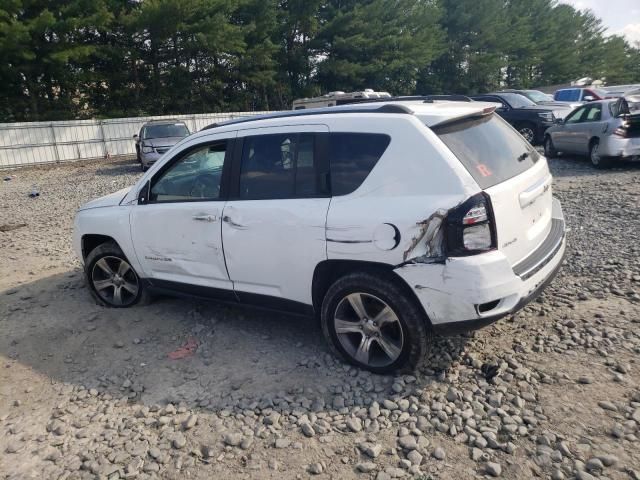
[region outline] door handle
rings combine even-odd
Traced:
[[[216,220],[216,216],[209,215],[203,214],[198,214],[200,215],[195,215],[191,218],[196,221],[215,222]]]

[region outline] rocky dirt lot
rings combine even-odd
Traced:
[[[133,162],[86,163],[15,170],[0,174],[12,178],[0,184],[0,476],[9,479],[135,479],[290,478],[377,479],[401,478],[461,480],[475,478],[640,479],[640,248],[637,239],[640,228],[640,167],[629,165],[600,173],[579,159],[552,159],[556,194],[561,198],[570,229],[569,250],[563,271],[541,298],[515,316],[471,335],[438,339],[427,368],[410,376],[377,376],[350,367],[330,355],[313,320],[181,299],[159,298],[152,305],[115,311],[94,305],[85,287],[79,263],[72,256],[70,241],[74,210],[85,201],[132,184],[140,173]],[[198,346],[193,356],[172,360],[168,354],[187,344]],[[35,198],[27,197],[34,187],[41,194]]]

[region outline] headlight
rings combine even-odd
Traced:
[[[539,116],[539,117],[548,122],[553,122],[554,117],[552,112],[543,112],[538,114]]]
[[[142,148],[142,152],[145,153],[152,153],[154,150],[155,149],[151,146],[143,146]]]

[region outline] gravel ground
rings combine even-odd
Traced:
[[[579,159],[553,159],[554,189],[562,201],[569,226],[569,250],[563,271],[540,299],[515,316],[471,335],[437,339],[428,367],[410,376],[377,376],[349,367],[330,355],[314,321],[183,299],[160,298],[149,306],[123,310],[107,310],[92,303],[70,245],[73,211],[86,201],[132,184],[140,173],[133,162],[71,164],[1,172],[12,179],[0,183],[0,397],[0,477],[13,479],[294,478],[375,479],[406,478],[433,479],[466,478],[640,479],[640,267],[637,234],[640,229],[640,167],[630,165],[599,173]],[[198,348],[193,356],[172,361],[167,354],[194,340]],[[34,199],[27,196],[34,188],[41,194]]]

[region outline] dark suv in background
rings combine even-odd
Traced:
[[[542,105],[538,105],[521,94],[510,92],[497,92],[493,93],[472,96],[472,100],[495,103],[500,105],[495,111],[508,122],[528,141],[532,144],[542,144],[546,129],[553,125],[555,118],[563,118],[571,110],[571,106],[559,105],[550,106]]]

